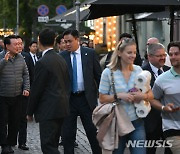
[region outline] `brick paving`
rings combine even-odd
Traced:
[[[33,122],[29,122],[28,125],[28,134],[27,145],[28,145],[30,149],[28,151],[24,151],[17,148],[17,146],[16,145],[13,149],[15,150],[15,154],[42,154],[40,146],[39,133],[38,123]],[[75,149],[75,154],[92,154],[92,152],[88,141],[83,127],[80,119],[78,117],[78,123],[77,127],[78,127],[77,131],[76,142],[78,143],[78,147],[76,148]],[[163,154],[163,150],[162,148],[157,150],[156,154]],[[61,154],[63,154],[63,147],[61,146],[59,146],[59,150]],[[130,154],[129,150],[127,148],[125,151],[125,154]]]

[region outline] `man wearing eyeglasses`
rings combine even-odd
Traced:
[[[165,48],[162,44],[158,43],[154,43],[156,44],[149,44],[147,48],[147,54],[148,62],[143,66],[142,67],[143,70],[148,70],[151,74],[151,87],[153,87],[155,81],[158,76],[169,69],[169,67],[165,65],[164,66],[167,55],[165,49]],[[162,119],[159,111],[153,108],[152,108],[150,112],[146,118],[144,119],[145,123],[146,137],[147,140],[160,140],[158,139],[162,138]],[[156,152],[156,148],[154,147],[150,147],[152,148],[147,148],[147,154],[155,154]]]
[[[170,148],[171,148],[173,154],[179,154],[180,152],[180,101],[180,52],[180,42],[170,42],[168,46],[168,51],[170,59],[172,66],[170,70],[164,73],[160,76],[158,78],[155,82],[153,88],[154,100],[151,101],[151,105],[155,106],[154,107],[162,112],[162,113],[163,134],[166,139],[167,143],[171,141],[172,145]]]

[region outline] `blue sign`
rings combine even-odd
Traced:
[[[64,5],[60,5],[56,7],[56,14],[60,15],[61,14],[67,11],[67,9]]]
[[[45,5],[41,5],[37,8],[39,9],[37,10],[39,15],[42,16],[46,16],[49,12],[49,8]]]

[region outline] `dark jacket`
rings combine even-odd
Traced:
[[[161,112],[158,110],[152,107],[150,112],[146,118],[144,119],[145,123],[145,128],[147,132],[151,132],[156,131],[154,130],[158,127],[157,126],[161,127],[162,123]],[[150,81],[151,88],[153,87],[155,80],[154,72],[153,72],[149,63],[149,62],[143,66],[142,67],[143,70],[148,70],[151,74],[151,83]],[[164,72],[170,69],[170,67],[164,65],[163,68],[163,70]]]
[[[0,54],[0,96],[9,97],[15,97],[19,95],[22,95],[23,90],[30,90],[29,77],[29,75],[26,63],[25,63],[24,59],[21,54],[17,54],[14,58],[11,58],[7,61],[4,59],[6,52],[4,49]]]
[[[44,55],[36,64],[35,67],[35,72],[34,81],[33,81],[31,90],[29,103],[28,106],[27,114],[31,116],[34,114],[35,116],[35,120],[38,122],[45,120],[56,119],[62,118],[68,115],[69,110],[69,81],[69,76],[68,72],[67,65],[63,58],[59,55],[53,50],[48,50]]]
[[[82,68],[83,73],[84,85],[85,91],[85,95],[89,105],[92,111],[95,107],[96,107],[97,103],[98,88],[99,86],[101,74],[101,68],[99,63],[98,58],[94,50],[89,48],[83,47],[80,48],[81,52]],[[66,51],[65,51],[60,54],[64,57],[64,58],[67,63],[69,71],[71,82],[72,80],[72,67],[70,55],[70,52]]]
[[[29,52],[23,52],[21,53],[25,60],[26,64],[28,68],[30,81],[30,85],[31,85],[34,79],[34,71],[35,67],[32,57]],[[40,59],[40,58],[37,54],[37,58]]]

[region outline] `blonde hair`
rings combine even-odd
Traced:
[[[123,52],[126,47],[132,45],[136,45],[135,41],[133,40],[135,39],[130,38],[127,38],[123,39],[123,40],[119,42],[114,51],[111,58],[110,63],[106,66],[113,70],[122,69],[121,63],[121,59],[118,55],[119,52]],[[134,65],[130,66],[130,70],[133,70],[133,66]]]

